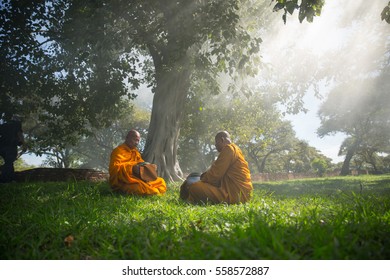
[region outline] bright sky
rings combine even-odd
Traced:
[[[309,145],[314,147],[320,151],[324,155],[332,159],[333,163],[340,162],[344,160],[344,156],[338,156],[339,148],[345,137],[345,135],[338,133],[334,135],[321,138],[317,137],[316,131],[320,125],[320,121],[317,115],[317,111],[320,105],[320,101],[316,98],[312,96],[308,95],[305,99],[305,106],[310,110],[306,113],[300,113],[297,115],[290,115],[285,118],[291,121],[296,134],[299,139],[307,141]]]

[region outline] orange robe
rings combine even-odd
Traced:
[[[112,151],[110,160],[109,171],[109,181],[111,188],[115,191],[131,194],[140,195],[160,195],[166,193],[166,184],[163,178],[158,177],[155,181],[145,182],[133,174],[133,166],[144,161],[136,148],[130,148],[125,144],[121,144]]]
[[[248,164],[244,158],[240,148],[234,144],[229,144],[223,148],[215,162],[212,165],[206,172],[201,175],[201,180],[188,186],[188,192],[189,194],[187,200],[192,203],[208,202],[215,203],[226,203],[231,204],[244,203],[250,200],[253,189]]]

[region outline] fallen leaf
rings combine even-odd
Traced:
[[[70,247],[71,247],[74,241],[74,236],[70,234],[66,236],[64,240],[64,242],[65,246]]]

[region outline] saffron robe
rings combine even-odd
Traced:
[[[144,161],[136,148],[130,148],[124,143],[113,150],[111,154],[109,169],[109,182],[112,189],[119,192],[138,195],[160,195],[166,193],[166,184],[163,178],[159,177],[155,181],[145,182],[133,174],[133,167],[139,163]]]
[[[253,189],[250,173],[247,162],[244,158],[242,152],[238,146],[234,144],[229,144],[223,147],[217,159],[206,172],[201,175],[201,180],[188,186],[188,196],[187,200],[191,203],[204,203],[208,202],[215,203],[224,203],[231,204],[244,203],[250,200]]]

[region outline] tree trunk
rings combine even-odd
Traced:
[[[175,67],[176,70],[166,71],[163,73],[156,73],[156,77],[157,84],[156,91],[153,100],[153,105],[151,119],[143,157],[145,161],[152,162],[158,165],[158,169],[159,175],[169,182],[177,181],[182,179],[183,174],[177,159],[177,154],[178,140],[183,110],[189,88],[189,75],[187,70],[182,67]]]
[[[352,158],[355,154],[358,144],[358,142],[355,142],[355,143],[350,146],[352,147],[348,147],[346,156],[343,163],[340,173],[341,176],[345,176],[350,174],[350,162]]]
[[[259,168],[258,169],[259,173],[264,173],[266,162],[269,156],[273,153],[274,153],[274,151],[270,151],[270,152],[266,154],[263,158],[261,162],[261,165],[257,167]]]

